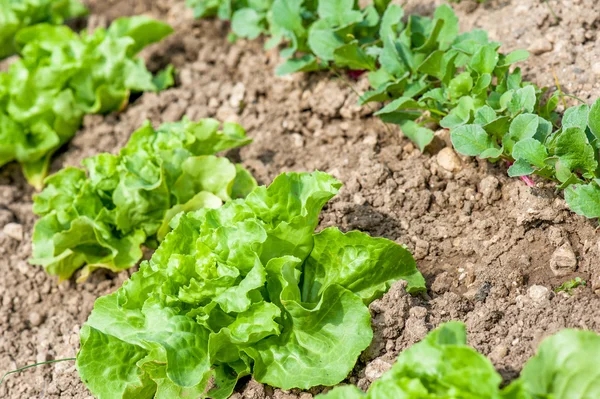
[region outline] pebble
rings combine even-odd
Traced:
[[[536,55],[540,55],[549,52],[553,50],[553,46],[551,42],[544,38],[538,38],[533,41],[530,45],[528,49],[532,54]]]
[[[461,162],[458,156],[452,148],[446,147],[439,152],[437,156],[437,162],[439,166],[448,171],[456,171],[461,169]]]
[[[550,295],[550,292],[548,288],[540,285],[532,285],[528,290],[528,295],[534,302],[539,303],[549,299]]]
[[[552,255],[550,262],[550,267],[552,271],[555,276],[565,276],[575,271],[577,267],[577,260],[576,256],[569,243],[565,243],[555,251]]]
[[[500,183],[496,177],[492,176],[486,176],[479,184],[479,191],[483,194],[484,198],[491,198],[497,190]]]
[[[4,226],[3,231],[7,236],[19,241],[23,240],[23,226],[17,223],[9,223]]]
[[[229,99],[230,105],[235,108],[236,108],[240,107],[244,98],[245,92],[245,87],[243,83],[239,82],[232,88],[232,92]]]
[[[365,376],[368,380],[372,382],[376,380],[382,376],[385,372],[391,369],[392,365],[379,358],[374,360],[367,365],[365,369]]]
[[[32,326],[36,327],[40,325],[42,325],[41,324],[43,320],[42,316],[39,313],[35,312],[31,312],[28,317],[29,320]]]

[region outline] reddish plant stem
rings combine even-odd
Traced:
[[[368,70],[347,70],[347,73],[350,78],[354,80],[358,80],[359,77],[367,71]]]
[[[520,179],[529,187],[534,187],[535,185],[535,183],[531,177],[527,176],[519,176]],[[508,166],[510,167],[515,162],[507,161]]]

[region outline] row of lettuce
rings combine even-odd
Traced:
[[[32,262],[65,280],[77,273],[82,280],[98,267],[120,272],[140,262],[145,247],[158,249],[116,293],[99,298],[81,332],[81,347],[77,357],[77,369],[86,386],[99,398],[230,397],[239,379],[250,374],[259,382],[285,389],[337,385],[346,378],[373,337],[368,304],[383,295],[395,281],[405,280],[408,294],[425,292],[425,281],[405,246],[356,231],[344,233],[333,226],[316,233],[321,210],[342,185],[327,173],[284,173],[268,187],[258,185],[247,169],[215,154],[250,143],[242,126],[205,119],[195,122],[186,119],[154,128],[146,122],[116,155],[103,153],[83,160],[83,168],[68,167],[45,179],[46,188],[34,197],[34,212],[41,216],[34,228]],[[570,128],[595,135],[595,107],[570,109],[563,118],[563,128],[551,133],[542,120],[557,125],[556,94],[543,107],[538,103],[543,91],[522,82],[518,70],[510,72],[509,66],[526,55],[522,51],[503,56],[481,31],[458,36],[457,20],[449,7],[438,8],[433,19],[410,16],[404,25],[402,8],[380,1],[362,10],[346,0],[251,2],[212,0],[195,4],[200,15],[216,13],[232,20],[232,27],[239,36],[255,37],[268,31],[273,37],[270,46],[288,39],[287,60],[279,72],[321,69],[332,63],[355,69],[367,69],[374,88],[363,101],[393,101],[377,113],[387,121],[397,123],[423,147],[432,139],[427,123],[453,124],[453,141],[466,129],[534,129],[530,139],[574,140]],[[156,91],[173,83],[172,69],[153,77],[136,55],[144,46],[162,39],[172,31],[168,26],[141,16],[116,20],[109,28],[79,35],[67,27],[35,22],[57,22],[76,14],[73,1],[54,1],[48,10],[63,10],[60,18],[21,20],[10,39],[19,58],[0,79],[0,165],[17,159],[31,183],[41,187],[52,153],[74,135],[86,113],[104,113],[124,108],[132,91]],[[338,387],[324,397],[413,398],[446,397],[524,399],[544,397],[594,399],[600,389],[586,361],[570,362],[584,351],[598,351],[600,337],[591,332],[565,331],[546,341],[515,382],[500,391],[501,379],[487,359],[466,345],[464,326],[450,322],[432,333],[422,342],[401,354],[396,365],[364,394],[354,387]],[[523,137],[511,135],[491,158],[515,159],[505,155],[504,146],[523,146]],[[592,180],[573,168],[576,178]],[[570,187],[575,193],[581,186],[579,180]]]
[[[85,263],[82,278],[99,266],[117,271],[135,265],[142,256],[141,247],[160,244],[150,260],[142,262],[139,270],[115,293],[99,298],[81,332],[81,347],[77,357],[77,369],[86,385],[97,398],[161,398],[192,397],[229,398],[240,378],[250,375],[260,382],[284,389],[339,385],[352,370],[361,352],[371,344],[373,334],[368,304],[382,296],[395,281],[405,280],[408,294],[425,292],[425,281],[406,247],[356,231],[344,233],[333,226],[315,234],[321,209],[338,191],[342,184],[325,172],[280,174],[269,187],[259,186],[245,169],[212,154],[249,143],[241,126],[205,119],[198,122],[183,121],[165,124],[154,130],[148,123],[138,130],[118,155],[100,154],[82,161],[87,170],[68,167],[47,179],[48,186],[35,199],[35,211],[44,216],[37,222],[34,234],[34,256],[52,273],[66,278]],[[394,366],[365,393],[352,386],[337,387],[322,398],[468,398],[529,399],[544,397],[594,399],[600,387],[593,373],[593,357],[581,355],[600,350],[600,337],[592,332],[566,330],[542,343],[538,355],[527,363],[520,378],[504,389],[499,389],[502,380],[487,358],[466,345],[464,325],[450,322],[430,334],[425,340],[402,353]]]
[[[147,45],[159,41],[172,32],[172,28],[166,24],[141,16],[115,20],[108,29],[100,28],[91,33],[85,32],[78,34],[68,27],[53,25],[67,18],[83,14],[86,9],[74,0],[48,1],[14,1],[2,0],[0,4],[0,43],[4,57],[16,51],[18,58],[6,72],[0,72],[0,166],[13,161],[19,162],[29,183],[40,190],[47,175],[52,154],[71,139],[81,126],[85,114],[106,113],[123,109],[127,105],[131,92],[159,91],[173,84],[173,68],[168,67],[154,77],[146,68],[143,61],[135,56]]]
[[[383,121],[399,125],[404,133],[423,150],[434,139],[434,129],[441,127],[449,129],[454,147],[461,154],[488,159],[493,162],[506,161],[510,165],[509,176],[537,175],[556,182],[559,189],[565,189],[566,202],[574,212],[590,218],[600,217],[600,166],[598,156],[600,145],[600,101],[590,107],[585,104],[566,109],[561,119],[556,111],[562,93],[558,91],[550,94],[547,89],[522,80],[521,70],[510,66],[529,57],[525,50],[516,50],[509,54],[499,52],[500,43],[489,40],[487,31],[475,30],[460,34],[458,20],[450,6],[442,5],[436,9],[432,18],[415,15],[405,16],[402,7],[391,4],[389,0],[378,0],[361,9],[355,0],[272,0],[256,1],[234,0],[187,0],[197,17],[214,16],[230,21],[234,36],[254,39],[262,34],[268,36],[265,47],[286,46],[280,52],[284,61],[277,69],[277,74],[338,68],[367,72],[372,89],[359,98],[361,103],[390,101],[376,113]]]

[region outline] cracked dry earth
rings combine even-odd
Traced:
[[[323,213],[321,227],[337,225],[345,230],[358,229],[405,244],[411,249],[428,283],[428,295],[414,298],[406,295],[400,282],[371,306],[375,338],[346,382],[365,388],[390,366],[399,352],[424,337],[427,332],[446,320],[462,320],[468,325],[469,343],[489,357],[507,381],[515,376],[543,338],[567,326],[600,330],[600,240],[596,223],[571,214],[554,188],[541,182],[534,189],[506,176],[506,167],[457,156],[448,145],[448,134],[440,130],[432,148],[422,155],[394,126],[385,126],[371,115],[372,109],[357,107],[357,95],[339,78],[326,74],[301,74],[278,79],[272,71],[279,61],[276,52],[264,52],[260,41],[227,43],[227,25],[217,21],[194,21],[182,0],[89,1],[92,12],[88,25],[105,25],[118,16],[145,13],[172,23],[177,33],[143,53],[154,71],[172,61],[178,71],[178,86],[158,94],[145,93],[120,114],[87,117],[79,134],[55,159],[53,169],[77,164],[85,157],[105,151],[116,152],[146,118],[157,124],[180,119],[184,114],[193,119],[209,116],[241,123],[255,141],[247,147],[227,155],[243,162],[264,185],[283,171],[325,170],[343,181],[345,186]],[[78,332],[92,308],[95,299],[118,288],[132,271],[115,274],[99,271],[82,285],[70,280],[59,285],[40,268],[29,265],[31,231],[36,218],[31,211],[32,189],[26,185],[16,165],[9,165],[0,170],[0,326],[0,373],[34,362],[75,356],[78,346]],[[538,0],[492,0],[482,7],[466,0],[456,7],[463,29],[485,28],[493,39],[504,42],[505,51],[525,47],[534,54],[523,66],[526,78],[542,85],[554,85],[554,73],[566,91],[589,102],[600,95],[600,4],[594,0],[550,0],[547,4]],[[0,388],[0,398],[85,398],[92,397],[78,378],[72,361],[32,369],[9,377]],[[294,398],[309,399],[321,389],[310,392],[281,391],[245,379],[233,396],[237,399]],[[589,283],[569,295],[552,290],[577,275]],[[442,1],[408,1],[407,12],[429,13]],[[367,89],[365,78],[353,83],[358,92]]]

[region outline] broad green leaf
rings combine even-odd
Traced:
[[[445,21],[440,32],[438,40],[439,44],[439,48],[442,50],[447,50],[451,45],[454,41],[458,35],[459,31],[458,19],[455,14],[453,10],[450,6],[444,4],[438,7],[437,7],[434,13],[434,19]]]
[[[357,10],[353,10],[354,6],[354,0],[318,0],[318,7],[317,11],[322,20],[327,22],[331,27],[342,27],[362,21],[362,17],[361,12]]]
[[[413,121],[408,120],[401,123],[402,133],[406,136],[412,141],[416,143],[421,152],[430,144],[434,137],[434,133],[431,129],[421,126]]]
[[[600,139],[600,99],[595,101],[595,102],[592,106],[588,115],[588,125],[591,131],[596,137],[596,138]]]
[[[360,232],[341,233],[337,228],[328,228],[314,236],[314,248],[306,262],[302,298],[302,302],[314,302],[322,295],[325,288],[335,284],[342,286],[362,298],[365,303],[370,303],[388,290],[391,283],[400,279],[408,281],[407,292],[416,293],[425,289],[425,284],[421,274],[417,270],[412,256],[408,250],[388,240],[381,238],[376,239]],[[367,280],[362,278],[368,274]]]
[[[491,74],[494,70],[497,64],[499,59],[499,55],[496,50],[495,46],[491,45],[487,45],[478,49],[474,54],[470,61],[469,66],[478,73],[482,75],[485,74]]]
[[[527,160],[523,159],[518,159],[508,168],[508,175],[511,177],[527,176],[533,173],[535,170]]]
[[[525,139],[534,137],[537,131],[539,124],[539,117],[534,114],[521,114],[516,117],[510,124],[509,133],[511,137],[514,141],[519,141]]]
[[[260,15],[257,11],[251,8],[243,8],[237,11],[232,15],[231,26],[232,30],[236,35],[250,39],[255,39],[262,33],[264,29],[262,25],[264,17]]]
[[[464,125],[451,130],[451,140],[456,150],[463,155],[473,156],[477,156],[489,149],[495,148],[495,144],[492,139],[480,125]]]
[[[375,70],[375,63],[373,59],[366,54],[364,50],[355,43],[350,43],[341,46],[334,50],[334,60],[335,64],[341,67],[346,67],[357,70]]]
[[[323,60],[328,61],[334,61],[334,54],[335,50],[344,45],[344,41],[339,37],[335,30],[330,27],[326,20],[319,20],[310,27],[308,34],[308,43],[310,48],[314,54]]]
[[[562,165],[572,171],[580,171],[589,175],[593,174],[598,166],[595,156],[595,150],[589,142],[587,137],[584,131],[578,128],[567,128],[559,135],[556,144],[555,154],[559,159]]]
[[[401,353],[393,367],[371,385],[366,395],[346,387],[337,388],[327,394],[317,396],[318,399],[331,399],[343,397],[340,393],[349,393],[348,398],[387,399],[401,398],[405,399],[442,398],[484,398],[499,399],[499,387],[502,379],[488,359],[467,345],[464,324],[457,322],[448,322],[428,334],[425,339]]]
[[[473,99],[468,96],[461,97],[456,108],[452,109],[452,111],[440,121],[440,125],[445,128],[451,129],[465,124],[469,123],[472,117],[472,115],[475,109],[475,105]]]
[[[284,389],[298,388],[307,389],[316,385],[333,385],[344,379],[352,369],[359,355],[372,341],[372,331],[370,327],[370,314],[360,298],[338,285],[330,285],[324,291],[319,302],[309,308],[303,307],[298,298],[287,298],[283,292],[281,299],[290,320],[284,334],[266,339],[244,349],[254,361],[254,376],[257,381]]]
[[[588,121],[588,116],[590,111],[590,107],[585,104],[581,104],[583,105],[568,108],[565,112],[563,116],[562,123],[562,128],[567,129],[571,127],[575,127],[585,131]]]
[[[588,218],[595,218],[600,217],[600,187],[594,183],[582,185],[572,185],[565,190],[565,199],[570,209],[577,214],[582,215]]]
[[[518,380],[514,383],[525,396],[520,396],[527,398],[584,399],[590,399],[597,398],[600,394],[600,382],[595,361],[600,353],[600,337],[592,331],[586,331],[566,329],[544,340],[539,347],[537,354],[526,363]]]
[[[540,169],[544,168],[546,165],[545,161],[548,156],[547,150],[545,146],[534,138],[526,138],[519,141],[513,146],[512,153],[512,157],[517,160],[522,159]]]
[[[520,49],[513,51],[504,57],[500,57],[498,64],[499,67],[503,67],[511,65],[518,62],[525,61],[530,56],[528,51]]]
[[[468,72],[463,72],[451,80],[448,89],[450,98],[454,100],[458,100],[463,97],[470,93],[473,87],[474,83],[473,79]]]
[[[512,96],[508,105],[509,111],[514,115],[515,115],[521,112],[525,113],[529,113],[533,112],[537,99],[535,89],[532,85],[528,85],[515,91]]]

